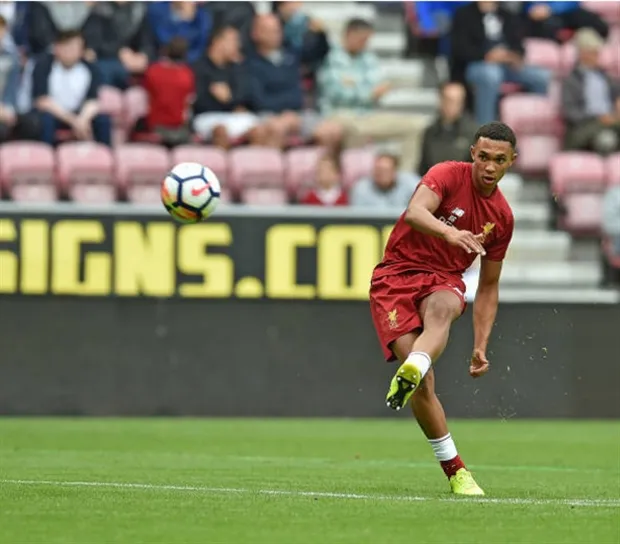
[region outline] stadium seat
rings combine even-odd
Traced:
[[[123,93],[119,90],[110,86],[102,86],[99,93],[99,102],[101,112],[107,114],[111,117],[113,126],[112,133],[112,141],[114,146],[124,143],[127,134],[124,121],[123,102]]]
[[[358,181],[362,178],[371,175],[374,163],[375,153],[372,148],[362,148],[360,149],[350,149],[343,152],[341,158],[341,163],[343,178],[343,186],[347,190]]]
[[[613,0],[611,1],[589,1],[587,4],[587,9],[598,14],[607,22],[611,25],[620,24],[620,3]]]
[[[261,188],[252,187],[241,190],[241,202],[245,204],[251,205],[266,206],[270,205],[274,206],[285,205],[288,203],[288,196],[286,190],[283,188]]]
[[[124,125],[127,132],[131,132],[134,128],[137,121],[141,118],[146,116],[148,112],[148,96],[144,88],[136,86],[135,87],[131,87],[124,93],[123,104]]]
[[[556,136],[544,135],[540,136],[536,135],[529,135],[520,137],[517,144],[518,150],[518,157],[514,167],[523,174],[532,176],[535,175],[546,174],[552,156],[560,150],[560,141]]]
[[[171,166],[170,156],[167,150],[163,147],[151,144],[128,143],[118,147],[115,151],[116,178],[121,195],[126,197],[130,202],[149,203],[160,202],[160,184]]]
[[[500,103],[500,114],[502,121],[511,126],[518,136],[530,134],[535,135],[553,135],[558,136],[562,134],[563,128],[558,105],[546,96],[518,93],[503,98]]]
[[[567,195],[563,200],[562,205],[564,213],[560,218],[559,227],[575,235],[594,235],[600,232],[602,212],[603,193],[583,193]]]
[[[111,202],[117,200],[117,191],[114,183],[113,162],[113,157],[109,148],[102,144],[91,142],[71,142],[58,145],[56,156],[57,160],[58,181],[62,194],[67,196],[73,201],[85,203],[92,203]]]
[[[551,192],[558,197],[562,197],[568,193],[581,193],[602,192],[607,184],[607,178],[604,160],[598,154],[585,152],[561,152],[552,157],[550,163]]]
[[[309,187],[314,184],[317,163],[325,151],[323,147],[304,147],[291,150],[285,155],[285,183],[290,195],[295,196]]]
[[[171,161],[173,165],[184,162],[196,162],[204,165],[208,167],[213,171],[220,181],[222,190],[221,199],[226,202],[231,201],[232,195],[227,183],[228,175],[228,170],[227,155],[225,151],[217,147],[200,145],[182,145],[171,150]]]
[[[620,153],[616,153],[608,157],[606,166],[607,172],[608,183],[612,185],[620,185]]]
[[[17,201],[52,201],[57,199],[58,193],[55,176],[55,156],[52,148],[46,144],[37,142],[10,142],[0,146],[0,188],[0,192]]]
[[[253,187],[258,188],[284,188],[284,166],[282,154],[276,149],[260,147],[245,147],[230,151],[228,155],[228,162],[229,184],[231,188],[237,189]]]
[[[562,66],[561,57],[561,48],[555,42],[548,40],[530,38],[525,40],[524,46],[525,48],[525,63],[540,66],[549,69],[552,73],[558,75],[561,71]]]

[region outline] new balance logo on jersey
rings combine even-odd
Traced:
[[[462,209],[457,207],[452,210],[450,215],[447,219],[444,217],[439,217],[439,220],[449,225],[450,226],[454,226],[455,221],[460,218],[464,217],[465,211]]]
[[[465,213],[465,211],[457,207],[451,212],[452,214],[460,218],[461,216],[462,218]]]

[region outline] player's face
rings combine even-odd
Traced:
[[[516,155],[512,146],[509,142],[492,140],[487,138],[480,138],[475,145],[471,147],[471,152],[473,163],[473,176],[476,187],[483,193],[490,193],[501,179],[514,162]]]

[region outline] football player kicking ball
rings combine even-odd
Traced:
[[[435,392],[433,366],[447,345],[451,325],[465,310],[463,274],[480,254],[482,258],[479,283],[473,310],[474,343],[469,372],[476,379],[489,370],[486,349],[498,307],[498,286],[503,260],[512,237],[514,222],[512,210],[497,185],[515,159],[516,138],[510,127],[497,121],[483,126],[476,133],[471,151],[473,163],[445,162],[432,167],[421,181],[406,210],[397,222],[388,241],[383,259],[373,272],[370,291],[371,314],[387,361],[398,360],[401,364],[392,380],[387,397],[387,406],[399,411],[410,399],[413,413],[426,436],[449,481],[453,493],[461,495],[484,495],[460,457],[447,426],[444,410]]]

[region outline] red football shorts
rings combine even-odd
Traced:
[[[430,272],[408,272],[371,279],[370,304],[372,317],[386,361],[395,361],[396,357],[390,347],[391,343],[406,334],[421,329],[423,325],[419,310],[420,305],[424,299],[434,292],[445,290],[452,291],[460,298],[462,306],[461,313],[465,310],[466,304],[464,295],[465,291],[465,285],[460,277]]]

